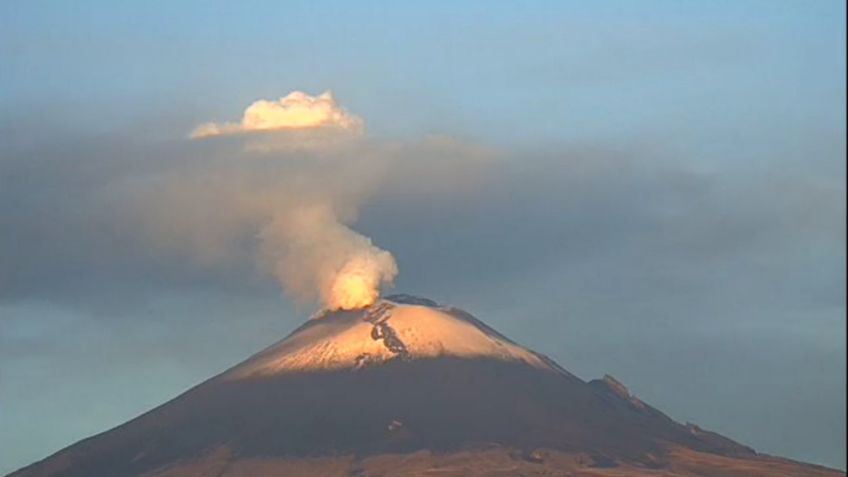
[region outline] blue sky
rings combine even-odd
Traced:
[[[8,2],[2,7],[4,64],[2,99],[9,109],[27,103],[49,103],[72,110],[77,120],[94,127],[160,111],[165,104],[182,108],[188,117],[230,116],[258,97],[276,97],[292,89],[319,90],[332,88],[348,107],[368,118],[374,133],[415,134],[425,131],[504,137],[526,141],[582,138],[595,134],[625,134],[637,128],[666,131],[670,122],[694,122],[717,134],[721,125],[767,117],[789,122],[788,116],[820,116],[834,122],[841,111],[832,106],[844,93],[841,82],[844,46],[839,40],[843,26],[837,2],[687,2],[611,3],[532,2],[517,10],[510,2],[463,2],[448,9],[410,1],[400,8],[373,1],[346,6],[322,2],[258,2],[238,7],[217,2],[115,4],[111,2]]]
[[[500,190],[485,190],[460,208],[436,198],[396,200],[380,196],[364,207],[361,228],[396,254],[402,266],[398,289],[463,306],[524,344],[549,354],[584,379],[611,372],[660,409],[734,437],[763,451],[845,468],[845,230],[845,7],[843,2],[444,2],[80,2],[11,1],[0,4],[0,228],[0,372],[0,474],[142,412],[261,348],[297,325],[310,311],[294,307],[267,278],[170,262],[135,244],[120,244],[98,260],[86,243],[98,243],[75,217],[119,206],[78,199],[85,190],[157,165],[198,122],[234,119],[255,99],[280,97],[297,88],[315,95],[330,88],[343,106],[365,119],[371,139],[402,142],[439,134],[498,150],[506,161]],[[423,238],[435,225],[451,228],[437,244]],[[142,292],[114,291],[115,281]]]

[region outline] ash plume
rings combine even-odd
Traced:
[[[263,263],[272,265],[272,271],[291,294],[303,298],[319,297],[328,309],[353,309],[365,307],[376,301],[381,287],[392,284],[398,272],[394,257],[388,252],[372,244],[370,239],[342,224],[329,207],[320,206],[316,207],[300,207],[280,213],[261,230]]]
[[[223,169],[213,168],[211,176],[188,178],[204,184],[213,184],[224,197],[221,209],[234,215],[236,223],[245,217],[260,241],[258,259],[262,268],[277,277],[288,294],[301,301],[319,299],[328,309],[349,309],[365,307],[377,300],[382,286],[391,286],[398,272],[396,261],[390,253],[374,245],[371,240],[347,226],[357,218],[360,205],[379,180],[385,162],[374,149],[364,146],[364,121],[339,106],[329,91],[315,97],[296,91],[276,101],[257,101],[247,108],[240,123],[207,123],[197,127],[189,136],[193,139],[235,135],[243,140],[243,147],[235,152],[238,157],[223,161]],[[172,184],[172,193],[180,195],[191,189],[183,179]],[[176,202],[184,202],[186,197],[178,197]]]

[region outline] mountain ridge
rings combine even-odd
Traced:
[[[540,353],[524,348],[465,311],[411,295],[390,295],[364,310],[321,312],[275,344],[162,405],[115,428],[74,444],[43,460],[15,472],[8,477],[238,477],[272,475],[319,475],[372,476],[409,475],[503,476],[507,475],[614,476],[756,476],[831,477],[845,473],[755,453],[753,449],[692,424],[681,424],[632,395],[622,383],[610,376],[585,382]]]

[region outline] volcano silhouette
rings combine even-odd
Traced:
[[[407,295],[393,295],[363,310],[322,312],[272,346],[167,403],[113,429],[77,443],[37,463],[9,475],[16,477],[83,477],[398,476],[826,476],[845,475],[834,470],[756,453],[750,448],[696,426],[680,424],[630,394],[626,387],[611,377],[585,382],[542,355],[520,346],[462,310]]]

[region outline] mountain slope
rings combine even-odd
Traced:
[[[586,383],[538,353],[523,348],[465,312],[412,296],[392,296],[364,310],[318,314],[283,340],[169,402],[121,426],[78,443],[12,475],[16,477],[181,476],[344,475],[696,475],[777,475],[810,476],[843,475],[826,469],[763,456],[731,440],[691,425],[683,426],[638,399],[612,377]]]

